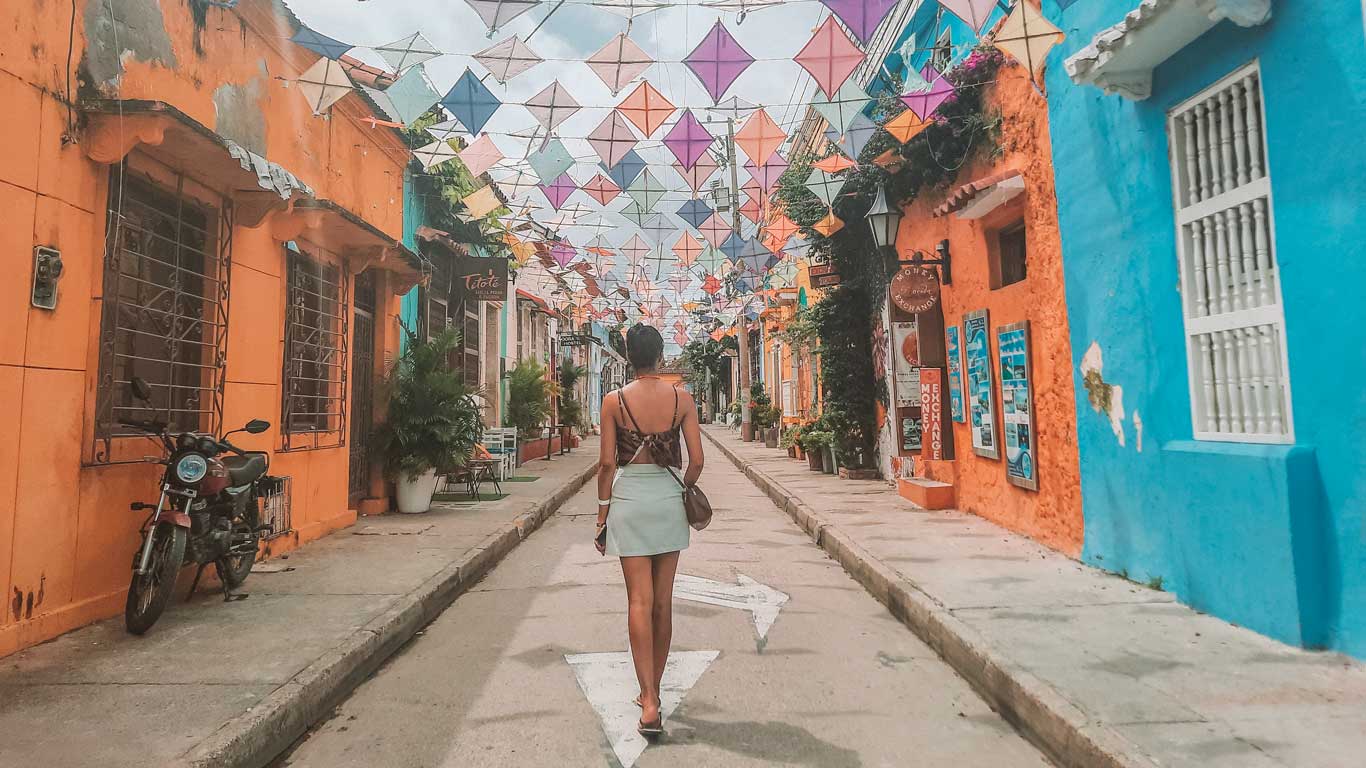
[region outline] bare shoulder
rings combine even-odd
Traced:
[[[683,387],[675,387],[675,388],[679,395],[679,401],[680,405],[693,406],[695,405],[693,394]]]

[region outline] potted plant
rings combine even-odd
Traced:
[[[551,412],[551,397],[554,389],[553,384],[547,377],[547,368],[531,358],[520,361],[508,374],[508,404],[504,424],[517,428],[520,442],[529,442],[539,439]],[[519,466],[520,462],[520,448],[519,444]]]
[[[762,380],[751,383],[749,407],[754,431],[754,440],[763,439],[768,447],[776,447],[776,436],[770,444],[768,437],[768,430],[774,422],[770,420],[770,411],[771,399],[764,387]]]
[[[482,436],[484,427],[480,408],[475,399],[479,392],[465,383],[461,374],[451,369],[448,363],[451,351],[459,346],[459,334],[452,330],[447,330],[425,342],[409,331],[407,349],[391,370],[386,381],[389,399],[385,420],[376,430],[376,444],[384,460],[386,475],[396,483],[397,508],[400,513],[421,513],[429,511],[439,472],[447,471],[466,462]]]
[[[582,433],[585,419],[582,405],[574,396],[577,384],[587,371],[585,367],[574,364],[572,360],[566,358],[561,364],[558,374],[560,397],[559,420],[561,424],[571,427],[569,438],[575,448],[578,444],[578,437],[572,434],[572,429],[576,428]]]
[[[813,471],[821,472],[828,460],[828,449],[833,444],[834,436],[832,432],[815,429],[814,426],[805,431],[802,438],[803,446],[807,453],[808,466]],[[833,473],[833,468],[825,471]]]
[[[788,452],[790,458],[801,458],[801,440],[803,432],[803,426],[797,425],[783,432],[781,440],[781,444]]]

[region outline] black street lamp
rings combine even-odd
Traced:
[[[916,250],[908,260],[901,260],[895,249],[896,238],[902,214],[898,207],[889,205],[884,188],[879,188],[872,205],[865,215],[871,229],[876,246],[887,252],[890,270],[894,271],[905,265],[940,267],[941,285],[951,285],[951,260],[948,240],[941,241],[936,248],[939,258],[935,259],[927,258],[923,252]]]
[[[894,248],[902,213],[899,207],[888,205],[885,189],[880,187],[876,194],[872,205],[865,215],[871,229],[875,243],[879,249]]]

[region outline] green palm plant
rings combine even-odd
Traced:
[[[449,329],[424,342],[409,330],[407,349],[388,374],[385,384],[390,399],[386,418],[375,433],[376,444],[383,456],[386,474],[392,479],[417,477],[433,469],[447,471],[466,462],[482,437],[484,427],[481,410],[475,398],[481,393],[465,383],[461,374],[451,369],[449,359],[460,343],[459,333]]]
[[[505,420],[506,424],[517,428],[519,437],[525,441],[539,437],[541,428],[545,426],[550,412],[551,397],[554,393],[555,386],[547,377],[547,368],[531,358],[519,362],[508,374],[508,405]]]
[[[577,427],[581,429],[585,427],[582,411],[582,405],[574,396],[575,388],[580,379],[588,372],[584,366],[576,365],[572,360],[564,359],[561,364],[558,373],[560,389],[560,422]]]

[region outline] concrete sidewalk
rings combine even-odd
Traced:
[[[882,481],[849,481],[810,471],[804,463],[759,443],[745,443],[724,427],[706,427],[708,438],[906,625],[936,650],[996,708],[1064,766],[1200,766],[1206,768],[1361,766],[1366,749],[1366,666],[1336,654],[1304,652],[1176,604],[1172,596],[1090,568],[969,514],[918,510]]]
[[[475,504],[443,503],[426,515],[362,518],[357,525],[262,566],[245,583],[251,599],[226,605],[217,593],[203,592],[189,603],[176,602],[145,637],[126,635],[120,617],[93,625],[0,660],[0,766],[41,766],[48,768],[147,766],[262,766],[274,758],[520,542],[588,481],[596,469],[597,443],[593,438],[569,455],[530,462],[516,473],[536,481],[503,483],[506,499]]]

